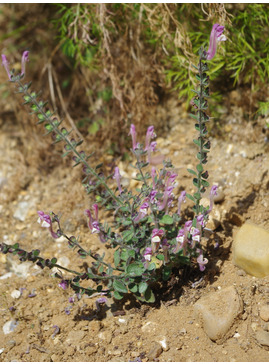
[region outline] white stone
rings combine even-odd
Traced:
[[[21,292],[18,290],[13,290],[11,293],[11,297],[13,298],[17,298],[17,299],[21,296]]]
[[[238,315],[242,312],[243,308],[242,301],[236,290],[233,286],[220,290],[210,294],[203,297],[196,302],[194,306],[194,311],[196,315],[201,320],[202,324],[204,330],[211,340],[215,341],[223,339],[230,330],[233,325],[234,321]]]
[[[5,335],[12,333],[16,328],[18,324],[18,322],[14,320],[11,320],[7,322],[3,325],[3,328],[2,328]]]
[[[244,223],[238,231],[236,235],[235,239],[233,243],[233,261],[235,265],[242,269],[247,273],[256,277],[261,278],[269,275],[269,232],[266,230],[254,224],[250,223]]]

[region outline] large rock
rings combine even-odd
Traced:
[[[236,235],[235,239],[233,243],[233,263],[242,269],[249,274],[259,278],[269,275],[269,232],[266,230],[254,224],[250,223],[245,223],[239,230]]]
[[[233,286],[225,288],[213,293],[207,295],[203,297],[196,302],[194,306],[194,311],[197,317],[201,320],[203,328],[206,333],[212,341],[222,342],[229,334],[233,334],[232,327],[237,316],[242,312],[243,308],[242,301],[235,288]]]

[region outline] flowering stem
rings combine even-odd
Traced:
[[[200,141],[199,150],[201,157],[202,155],[203,146],[202,139],[202,109],[203,93],[203,89],[202,76],[203,78],[202,71],[202,60],[200,55],[199,62],[199,72],[200,80],[199,101],[198,117],[199,129],[199,135]],[[197,180],[197,197],[198,197],[196,200],[195,211],[198,216],[200,209],[200,204],[201,196],[200,192],[201,186],[201,177],[202,171],[197,171],[198,173]]]
[[[135,154],[137,161],[137,167],[139,171],[143,181],[146,187],[149,189],[149,186],[141,168],[138,156]],[[155,227],[157,230],[159,227],[158,220],[156,214],[150,201],[148,201],[149,206],[151,211],[153,215]]]

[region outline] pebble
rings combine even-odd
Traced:
[[[245,271],[245,272],[258,278],[262,278],[269,274],[269,232],[266,230],[254,224],[250,223],[244,223],[238,231],[234,240],[233,245],[233,260],[234,264]]]
[[[71,333],[70,331],[66,340],[66,344],[67,342],[68,344],[81,341],[85,335],[85,332],[83,331],[78,331],[72,330]]]
[[[195,303],[194,307],[194,311],[196,315],[202,322],[203,328],[206,333],[212,341],[222,340],[225,336],[230,330],[236,318],[243,310],[243,306],[241,298],[234,287],[230,286],[205,296],[201,298]]]
[[[160,356],[163,350],[162,346],[158,343],[154,342],[154,346],[153,347],[150,351],[147,356],[150,361],[152,361]]]
[[[112,332],[107,331],[103,331],[99,333],[98,336],[100,339],[104,341],[108,344],[111,342],[112,338]]]
[[[16,210],[13,216],[16,219],[23,222],[25,219],[27,215],[29,208],[30,207],[29,202],[23,201],[24,202],[19,202]]]
[[[262,305],[260,308],[260,316],[263,321],[268,322],[269,320],[269,304],[265,305]]]
[[[256,339],[258,342],[260,344],[264,346],[268,346],[269,348],[269,333],[268,331],[260,330],[256,332]]]
[[[16,328],[18,326],[18,322],[14,320],[11,320],[7,322],[3,325],[3,328],[2,328],[5,335],[12,333]]]
[[[21,294],[22,293],[18,290],[13,290],[11,293],[11,297],[13,298],[17,298],[16,299],[20,298]]]
[[[1,348],[0,350],[0,354],[2,354],[4,350],[4,348]]]

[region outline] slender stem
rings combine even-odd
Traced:
[[[199,130],[199,134],[200,144],[199,148],[200,158],[202,159],[203,142],[202,129],[202,111],[203,91],[203,86],[202,79],[203,75],[202,68],[202,60],[200,55],[199,62],[199,74],[200,80],[199,101],[198,116]],[[197,192],[200,197],[196,199],[196,205],[195,207],[196,213],[198,216],[200,209],[200,204],[201,196],[200,192],[201,188],[201,176],[202,172],[200,171],[196,171],[198,172],[197,181]]]
[[[24,86],[21,82],[20,80],[16,80],[16,81],[26,96],[30,98],[31,102],[37,107],[38,111],[44,118],[53,127],[53,131],[57,133],[56,134],[60,136],[61,140],[64,140],[73,152],[90,172],[105,188],[111,197],[117,202],[123,206],[123,202],[119,199],[117,198],[113,192],[108,186],[104,180],[104,179],[99,176],[94,170],[80,154],[76,149],[76,148],[66,136],[66,135],[61,132],[50,117],[43,111],[43,107],[39,105],[39,104],[36,99],[32,97],[28,90],[25,90]]]

